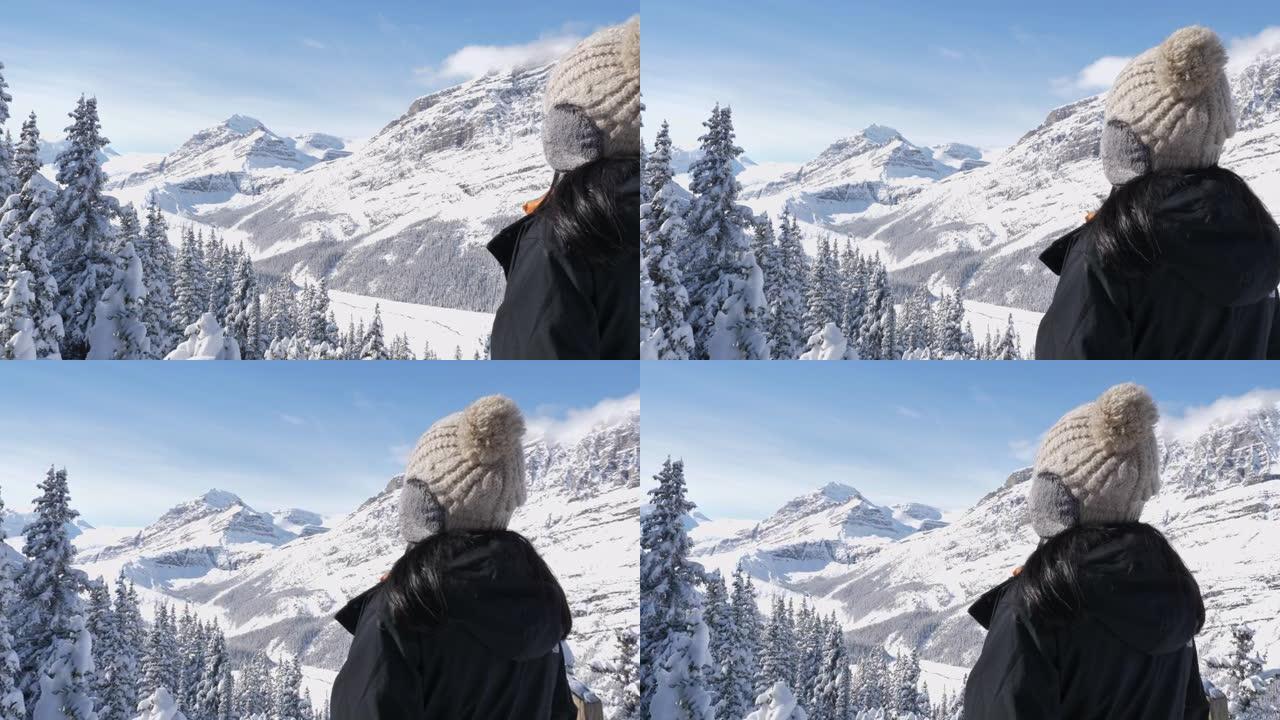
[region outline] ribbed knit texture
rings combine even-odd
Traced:
[[[638,157],[640,152],[640,20],[636,17],[623,24],[603,29],[584,40],[558,62],[549,79],[544,99],[544,111],[550,113],[553,108],[567,106],[579,108],[604,137],[601,157]]]
[[[466,409],[438,421],[420,438],[408,461],[401,497],[401,526],[407,542],[416,542],[441,529],[506,529],[513,512],[526,501],[525,475],[522,442],[525,425],[518,407],[508,398],[495,395],[479,399]],[[437,517],[443,510],[443,524]]]
[[[1236,111],[1225,69],[1227,54],[1216,34],[1206,28],[1194,26],[1178,30],[1157,47],[1147,50],[1129,63],[1116,79],[1106,99],[1104,124],[1114,121],[1127,125],[1150,151],[1151,170],[1207,168],[1218,163],[1226,140],[1235,134]]]
[[[1157,444],[1153,428],[1159,415],[1155,405],[1145,388],[1132,384],[1123,384],[1111,388],[1095,401],[1073,409],[1065,415],[1046,433],[1036,457],[1035,474],[1048,473],[1056,476],[1080,504],[1080,524],[1087,525],[1139,520],[1145,502],[1158,491],[1160,482]],[[1046,508],[1031,508],[1032,512],[1052,512]]]

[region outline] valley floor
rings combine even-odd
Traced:
[[[384,334],[388,342],[402,334],[408,334],[410,347],[416,356],[422,357],[425,342],[429,344],[440,359],[452,359],[456,348],[460,348],[463,359],[472,359],[477,350],[481,350],[484,340],[491,330],[494,318],[493,314],[421,305],[388,300],[338,291],[330,291],[330,303],[340,330],[344,332],[349,322],[368,324],[372,322],[375,306],[379,306],[384,327]]]

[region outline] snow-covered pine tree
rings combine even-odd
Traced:
[[[615,655],[612,660],[592,662],[591,669],[599,677],[605,677],[614,690],[614,720],[641,720],[638,673],[638,635],[629,628],[620,628],[615,630]]]
[[[189,226],[184,228],[183,237],[177,256],[174,287],[175,303],[173,314],[174,328],[185,328],[197,322],[208,306],[207,272],[202,244],[197,238],[193,229]]]
[[[766,308],[771,311],[777,304],[779,287],[777,283],[780,263],[776,236],[771,218],[766,212],[753,218],[751,222],[752,237],[750,246],[762,273],[764,281],[763,286]]]
[[[1258,685],[1256,678],[1263,669],[1262,659],[1255,650],[1255,630],[1247,625],[1240,624],[1231,626],[1232,648],[1225,658],[1211,658],[1207,664],[1210,668],[1223,671],[1227,678],[1226,693],[1234,712],[1242,714],[1249,712],[1258,693]]]
[[[703,597],[703,617],[708,633],[708,650],[712,662],[708,670],[708,687],[715,705],[717,717],[728,717],[720,705],[726,694],[726,688],[733,682],[733,678],[728,675],[727,658],[730,653],[735,633],[727,588],[722,575],[718,571],[707,575],[705,579],[705,591]]]
[[[177,702],[167,688],[159,687],[147,695],[137,708],[137,714],[134,720],[188,720],[187,716],[179,709]]]
[[[33,114],[24,125],[15,165],[19,191],[0,201],[0,357],[14,359],[59,359],[63,333],[62,318],[57,309],[60,298],[49,255],[49,244],[55,236],[53,205],[56,198],[53,186],[38,174],[38,132]]]
[[[194,714],[199,706],[207,638],[204,626],[193,613],[191,607],[187,604],[179,621],[177,639],[179,661],[177,690],[175,696],[180,706]]]
[[[809,716],[801,706],[789,687],[785,683],[779,682],[771,686],[756,699],[756,709],[743,720],[808,720]]]
[[[279,663],[274,678],[273,686],[274,694],[272,702],[272,717],[282,720],[301,720],[301,699],[300,692],[302,679],[300,665],[296,658],[285,658]]]
[[[811,337],[820,332],[830,324],[839,325],[842,319],[839,303],[840,292],[838,271],[835,254],[832,248],[830,238],[824,235],[817,239],[817,250],[807,284],[808,296],[806,300],[805,329],[806,337]]]
[[[686,245],[688,231],[684,218],[685,206],[678,194],[680,190],[672,179],[671,146],[668,124],[664,122],[655,141],[654,151],[646,159],[644,185],[648,201],[641,207],[641,235],[643,243],[642,282],[647,289],[650,303],[641,323],[648,333],[642,333],[641,350],[654,359],[682,360],[692,358],[694,351],[693,332],[688,320],[690,301],[678,250]]]
[[[920,679],[920,665],[917,651],[912,649],[911,654],[904,656],[900,656],[895,666],[894,678],[896,682],[895,695],[891,700],[894,708],[899,716],[911,714],[922,716],[927,712],[927,704],[921,706],[919,685]]]
[[[820,665],[818,670],[812,698],[809,706],[810,716],[814,720],[846,720],[847,715],[839,715],[842,687],[847,683],[848,663],[843,636],[839,627],[832,618],[830,622],[821,625],[824,635]]]
[[[241,669],[241,677],[237,684],[238,696],[236,707],[237,713],[241,718],[258,714],[266,715],[271,709],[271,684],[272,668],[271,663],[265,654],[258,652],[250,656]]]
[[[87,360],[135,360],[151,358],[151,348],[146,326],[143,320],[147,290],[143,279],[142,262],[130,240],[122,246],[115,260],[116,265],[111,283],[96,305],[93,325],[87,337],[89,348]]]
[[[63,319],[64,332],[62,356],[69,359],[83,359],[89,351],[88,337],[98,303],[112,282],[116,263],[112,252],[114,233],[111,219],[116,213],[117,202],[104,192],[106,176],[100,165],[98,153],[109,142],[101,134],[96,99],[81,97],[71,115],[72,124],[66,128],[66,147],[57,157],[57,180],[62,185],[54,204],[53,272],[60,294],[59,309]]]
[[[696,357],[715,359],[768,359],[770,355],[764,328],[766,310],[761,270],[750,250],[744,229],[750,223],[748,211],[736,202],[740,188],[734,173],[734,163],[743,150],[735,145],[731,109],[717,106],[705,125],[707,132],[700,138],[702,155],[691,167],[690,189],[694,196],[685,214],[688,233],[688,252],[682,265],[690,271],[685,282],[690,290],[690,323],[694,336]]]
[[[884,333],[880,358],[887,360],[901,360],[902,352],[898,342],[896,309],[891,300],[885,304],[882,319],[882,325]]]
[[[0,205],[9,196],[18,192],[21,186],[15,175],[15,166],[11,141],[7,136],[0,139]],[[0,129],[6,124],[10,116],[9,104],[12,100],[12,96],[7,92],[7,82],[4,77],[4,64],[0,61]],[[4,276],[0,272],[0,279]]]
[[[13,583],[13,570],[10,560],[7,556],[0,556],[0,720],[26,720],[26,706],[20,686],[21,663],[14,647],[14,640],[10,627],[10,617],[14,615],[14,605],[16,601],[16,595]],[[0,525],[0,543],[4,542],[6,537],[3,527]],[[0,498],[0,515],[4,515],[4,503]]]
[[[861,332],[861,328],[866,309],[868,277],[868,264],[859,252],[853,248],[847,239],[840,260],[840,279],[843,289],[842,296],[846,304],[842,309],[842,322],[840,328],[849,345],[849,359],[857,359],[861,356],[858,344]]]
[[[772,598],[770,616],[762,637],[758,664],[759,670],[756,680],[756,695],[763,694],[776,683],[780,682],[788,686],[794,679],[794,666],[791,652],[793,640],[788,623],[786,606],[780,595]]]
[[[698,571],[688,559],[691,544],[684,525],[685,516],[696,506],[687,499],[683,463],[668,458],[655,478],[657,486],[650,490],[651,511],[642,518],[640,578],[641,588],[641,706],[643,716],[691,720],[711,720],[713,713],[704,675],[709,658],[707,629],[702,616],[701,600],[696,589]]]
[[[136,248],[142,260],[144,280],[148,289],[143,316],[152,347],[151,358],[163,358],[177,342],[173,316],[174,254],[167,235],[167,224],[153,195],[148,201],[141,238]]]
[[[893,304],[888,285],[887,272],[877,257],[869,261],[866,270],[866,294],[862,322],[859,332],[858,347],[862,359],[875,360],[885,359],[886,341],[890,333],[887,325]]]
[[[794,359],[804,351],[806,343],[805,324],[805,308],[807,262],[801,240],[801,234],[798,224],[788,209],[784,208],[780,220],[773,268],[774,278],[772,282],[775,298],[770,302],[769,333],[774,359]]]
[[[23,530],[24,540],[23,553],[27,560],[16,580],[18,597],[13,617],[21,669],[21,687],[28,707],[33,707],[41,685],[41,673],[51,667],[49,660],[55,651],[69,651],[79,642],[78,633],[83,628],[82,605],[77,591],[86,582],[83,573],[71,567],[74,551],[66,530],[80,513],[71,508],[66,469],[56,470],[52,466],[38,488],[42,492],[34,501],[34,519]],[[75,618],[81,619],[77,629]]]
[[[991,360],[1014,360],[1021,359],[1020,338],[1013,321],[1011,312],[1007,320],[1006,328],[993,348]]]
[[[380,304],[375,304],[375,311],[373,319],[361,342],[360,360],[385,360],[390,358],[384,339],[383,328],[380,310]]]
[[[92,652],[93,638],[88,629],[79,604],[65,606],[51,617],[49,629],[52,642],[49,652],[39,670],[39,693],[32,712],[32,720],[98,720],[93,696],[94,670]]]
[[[87,628],[93,639],[92,656],[94,671],[91,689],[100,720],[127,720],[133,708],[124,709],[113,706],[112,691],[118,679],[115,672],[116,656],[121,640],[117,631],[117,622],[111,602],[111,594],[104,580],[99,578],[87,583],[88,593],[87,614]]]
[[[258,359],[257,337],[251,337],[257,333],[254,320],[254,309],[259,296],[256,276],[249,255],[241,250],[235,253],[235,268],[233,272],[233,280],[224,323],[228,333],[237,341],[241,348],[242,359]]]
[[[749,576],[739,569],[734,574],[730,605],[732,633],[726,648],[724,658],[719,661],[722,673],[719,687],[717,713],[719,717],[732,718],[741,718],[751,709],[754,696],[754,684],[757,673],[757,659],[760,649],[760,630],[755,591]]]
[[[113,611],[117,644],[113,654],[112,681],[105,696],[100,696],[100,720],[114,720],[131,718],[138,704],[139,656],[144,644],[145,635],[136,592],[131,584],[127,584],[122,571],[115,581]]]
[[[424,341],[422,360],[437,360],[438,356],[432,347],[428,339]]]

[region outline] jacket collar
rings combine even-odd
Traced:
[[[1016,579],[1016,577],[1011,577],[983,594],[968,610],[969,614],[985,628],[989,628],[996,608],[1003,594]]]
[[[335,616],[335,620],[340,624],[350,633],[354,636],[359,621],[365,607],[374,593],[378,590],[380,586],[374,586],[349,601]]]
[[[1039,257],[1040,261],[1056,275],[1061,275],[1069,251],[1086,226],[1082,226],[1066,234],[1051,244]]]
[[[537,217],[536,213],[531,213],[521,218],[504,229],[488,243],[486,247],[491,254],[501,265],[504,275],[508,275],[515,258],[518,243],[525,230]]]

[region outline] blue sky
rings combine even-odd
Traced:
[[[1193,437],[1215,421],[1268,402],[1280,402],[1280,377],[1268,363],[1050,363],[898,363],[746,363],[647,363],[643,365],[642,474],[646,491],[666,456],[685,459],[690,498],[711,518],[762,519],[792,498],[834,481],[852,485],[880,504],[915,501],[955,510],[964,509],[1002,483],[1012,471],[1031,464],[1040,435],[1068,410],[1093,399],[1112,384],[1131,381],[1146,385],[1162,409],[1162,432],[1175,437]]]
[[[555,50],[596,28],[621,21],[640,10],[638,0],[604,3],[581,0],[450,2],[300,0],[193,2],[66,0],[53,6],[34,2],[6,3],[0,34],[0,54],[14,99],[10,129],[15,133],[29,110],[37,110],[45,136],[59,137],[79,93],[98,95],[105,133],[119,151],[168,152],[197,131],[237,113],[252,115],[282,134],[316,131],[366,138],[404,112],[415,97],[467,80],[513,60],[533,62],[553,59]]]
[[[814,0],[740,0],[729,10],[713,0],[647,0],[644,5],[643,64],[647,135],[651,138],[663,118],[670,119],[676,143],[692,147],[714,102],[732,104],[741,146],[756,161],[806,162],[834,140],[876,123],[893,126],[918,143],[960,142],[1003,147],[1040,124],[1052,108],[1104,90],[1121,65],[1099,59],[1132,56],[1156,44],[1178,27],[1199,23],[1215,28],[1227,41],[1253,37],[1274,25],[1264,44],[1280,47],[1280,17],[1272,0],[1208,3],[1187,0],[1103,2],[945,2],[837,3]],[[1257,39],[1234,46],[1243,53],[1259,49]]]
[[[504,392],[523,408],[531,433],[568,434],[638,392],[639,371],[635,363],[556,363],[6,363],[0,407],[0,492],[8,507],[27,511],[51,462],[68,469],[74,506],[94,525],[147,525],[166,509],[215,487],[234,492],[259,511],[297,506],[323,513],[345,513],[379,490],[400,470],[417,437],[436,420],[462,408],[479,396]]]

